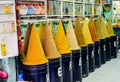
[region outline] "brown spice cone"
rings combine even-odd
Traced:
[[[71,19],[70,21],[69,19],[68,28],[66,31],[66,36],[71,50],[76,50],[80,49],[80,48],[77,41],[73,27]]]
[[[80,23],[80,19],[78,17],[75,22],[76,24],[75,23],[75,28],[74,28],[76,36],[79,46],[83,47],[81,46],[87,46],[87,45],[84,38],[82,30],[82,25]]]
[[[100,23],[100,19],[97,19],[95,22],[95,26],[97,33],[99,37],[99,39],[105,39],[105,38],[102,31]]]
[[[26,33],[24,39],[22,51],[22,53],[26,55],[27,53],[28,45],[30,36],[31,30],[30,23],[28,23]]]
[[[59,58],[61,56],[58,52],[56,46],[51,32],[50,27],[48,27],[48,23],[46,21],[46,27],[44,31],[43,45],[44,51],[47,58],[50,59]]]

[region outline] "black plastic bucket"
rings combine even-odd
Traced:
[[[100,47],[101,59],[101,64],[105,64],[106,62],[106,48],[105,44],[106,40],[105,39],[101,39],[100,42]]]
[[[89,63],[89,72],[94,72],[95,70],[95,61],[94,48],[94,44],[89,44],[88,47],[88,51]]]
[[[98,41],[94,43],[94,49],[95,61],[95,68],[97,68],[101,67],[101,59],[100,46],[100,42]]]
[[[72,82],[72,78],[70,77],[72,77],[71,73],[72,75],[72,70],[71,66],[72,68],[71,64],[72,66],[71,59],[71,54],[70,53],[68,54],[62,54],[61,62],[62,66],[62,82]]]
[[[109,45],[111,45],[110,41],[110,37],[107,37],[106,40],[106,44],[105,42],[106,48],[106,61],[110,61],[111,59],[111,46]]]
[[[117,45],[117,36],[112,36],[110,40],[111,44],[111,58],[117,58],[117,47],[116,49]]]
[[[80,50],[73,50],[72,53],[72,74],[73,82],[82,82],[82,63]]]
[[[55,58],[57,59],[50,59],[49,62],[49,76],[50,82],[61,82],[62,72],[60,64],[60,58]]]
[[[45,80],[47,80],[46,76],[47,72],[47,64],[42,64],[44,65],[34,65],[36,66],[23,65],[23,73],[25,77],[24,78],[25,81],[38,82],[48,82]]]
[[[88,52],[87,46],[83,47],[81,47],[81,51],[82,61],[82,76],[83,78],[88,76],[89,74],[89,65]]]

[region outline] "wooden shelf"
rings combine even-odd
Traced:
[[[13,1],[6,1],[2,0],[4,1],[0,1],[0,5],[3,4],[13,4]]]

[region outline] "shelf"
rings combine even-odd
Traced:
[[[91,14],[87,15],[84,16],[94,16]]]
[[[45,17],[47,15],[21,15],[21,17]]]
[[[101,6],[101,4],[97,3],[93,3],[93,5],[97,5]]]
[[[70,1],[65,0],[61,2],[66,2],[73,3],[73,1],[71,0],[72,1],[68,0]]]
[[[101,14],[92,14],[95,16],[101,16]]]
[[[0,23],[3,23],[12,22],[16,20],[12,20],[10,21],[0,21]]]
[[[63,17],[73,17],[73,15],[63,15]]]
[[[83,4],[85,2],[75,1],[74,2],[74,3]]]
[[[26,1],[24,2],[34,1],[32,2],[40,1],[44,2],[46,0],[18,0],[20,1],[24,1],[22,2]]]
[[[85,3],[85,5],[93,5],[93,3]]]
[[[8,14],[4,13],[0,13],[0,15],[14,15],[14,13],[10,13]]]
[[[0,1],[0,5],[3,4],[13,4],[13,1]]]
[[[84,15],[75,15],[75,17],[84,17]]]
[[[0,31],[0,35],[3,34],[1,35],[8,34],[16,34],[16,32],[3,32],[1,33]]]
[[[47,17],[60,17],[62,15],[47,15]]]

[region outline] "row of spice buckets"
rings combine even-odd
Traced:
[[[82,78],[86,77],[91,73],[95,71],[95,68],[99,68],[102,65],[106,63],[106,61],[110,61],[113,58],[117,58],[116,47],[115,42],[116,44],[117,38],[117,36],[112,36],[104,39],[100,39],[100,41],[97,41],[92,44],[90,44],[86,46],[81,47],[81,49],[70,51],[73,53],[62,54],[60,58],[49,59],[49,62],[44,64],[38,65],[30,65],[20,64],[22,68],[22,72],[18,75],[18,81],[24,81],[41,82],[82,82]],[[27,62],[30,63],[35,61],[30,61],[32,62]]]

